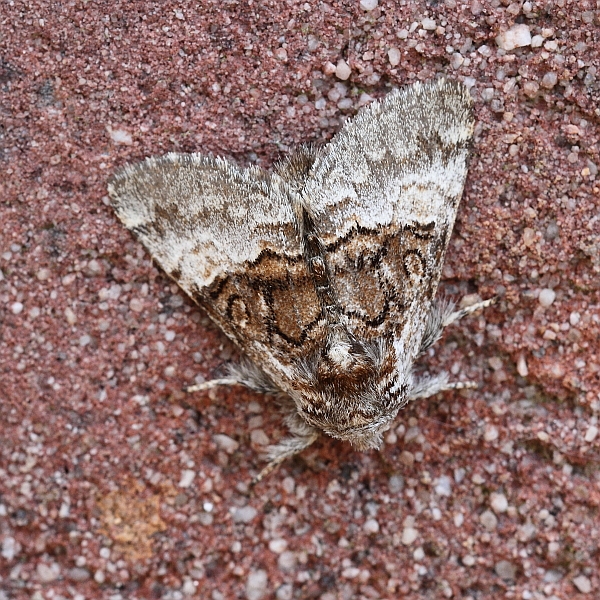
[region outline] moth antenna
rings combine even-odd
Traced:
[[[269,462],[260,472],[259,474],[252,479],[251,485],[255,485],[277,468],[283,462],[289,458],[303,451],[315,442],[320,435],[315,431],[305,436],[296,436],[283,439],[280,443],[267,447],[267,455]]]
[[[220,379],[216,379],[204,382],[200,384],[191,385],[184,388],[187,393],[191,393],[208,390],[218,386],[225,385],[231,386],[232,385],[244,385],[243,382],[237,380],[233,378],[222,378]]]

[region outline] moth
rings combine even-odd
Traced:
[[[363,109],[323,149],[305,145],[275,166],[272,173],[257,167],[241,168],[226,160],[198,154],[171,154],[126,167],[111,179],[108,188],[118,218],[138,237],[158,264],[199,305],[238,347],[245,359],[230,369],[230,376],[187,388],[196,391],[223,384],[240,384],[257,391],[278,396],[290,436],[268,448],[268,464],[255,480],[259,480],[284,460],[309,447],[321,433],[352,443],[359,451],[378,447],[399,412],[409,401],[475,385],[470,382],[449,382],[447,372],[419,378],[413,372],[414,360],[440,338],[445,327],[472,312],[490,306],[492,299],[459,311],[445,299],[434,300],[463,188],[474,127],[472,100],[465,85],[444,79],[398,89]]]

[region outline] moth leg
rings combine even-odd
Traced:
[[[445,327],[474,312],[488,307],[496,302],[496,298],[492,298],[475,304],[466,308],[454,311],[455,303],[445,298],[441,298],[436,303],[430,313],[426,323],[419,353],[423,353],[425,351],[438,341],[442,335]]]
[[[282,392],[263,371],[247,360],[243,360],[240,364],[228,366],[229,377],[211,380],[200,384],[189,386],[185,389],[188,393],[192,392],[203,391],[222,385],[242,385],[260,393],[271,394],[278,394]]]
[[[458,320],[470,314],[479,310],[484,309],[492,305],[497,301],[496,296],[487,300],[482,301],[468,307],[455,311],[450,312],[446,317],[443,322],[443,326],[444,328]]]
[[[278,444],[272,445],[267,448],[266,457],[269,461],[259,474],[253,478],[252,485],[256,484],[278,467],[285,460],[303,451],[316,441],[319,436],[319,432],[315,429],[306,423],[299,417],[294,408],[286,416],[284,420],[290,431],[291,436],[280,441]]]
[[[448,374],[444,372],[434,376],[426,376],[419,379],[413,380],[409,393],[409,401],[426,398],[437,394],[444,391],[466,389],[473,389],[477,387],[476,382],[448,382]]]

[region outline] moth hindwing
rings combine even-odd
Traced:
[[[445,325],[490,302],[477,304],[471,311],[453,311],[451,305],[433,303],[464,183],[473,129],[472,102],[467,88],[456,82],[441,80],[396,90],[361,111],[321,150],[303,146],[269,173],[255,166],[244,170],[223,159],[173,153],[122,169],[108,185],[117,216],[140,239],[155,260],[239,347],[245,357],[242,365],[232,368],[230,377],[191,388],[200,389],[223,383],[237,383],[284,398],[290,437],[269,448],[270,463],[259,478],[287,457],[309,446],[321,432],[364,449],[380,447],[382,434],[409,400],[471,384],[448,383],[447,373],[417,380],[411,368],[418,355],[439,338]]]

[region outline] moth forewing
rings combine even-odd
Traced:
[[[108,185],[117,216],[136,234],[162,268],[194,299],[238,346],[247,359],[226,378],[190,388],[198,391],[220,383],[238,383],[262,392],[279,394],[291,436],[268,450],[270,463],[259,478],[286,458],[309,446],[321,432],[350,442],[360,449],[376,447],[400,408],[411,399],[465,386],[462,382],[449,383],[446,373],[416,381],[411,366],[424,347],[439,338],[444,327],[464,314],[434,308],[434,300],[467,171],[467,159],[473,131],[472,100],[463,84],[443,80],[401,88],[360,111],[322,150],[304,146],[277,166],[272,174],[257,168],[242,169],[222,159],[172,153],[120,171]]]

